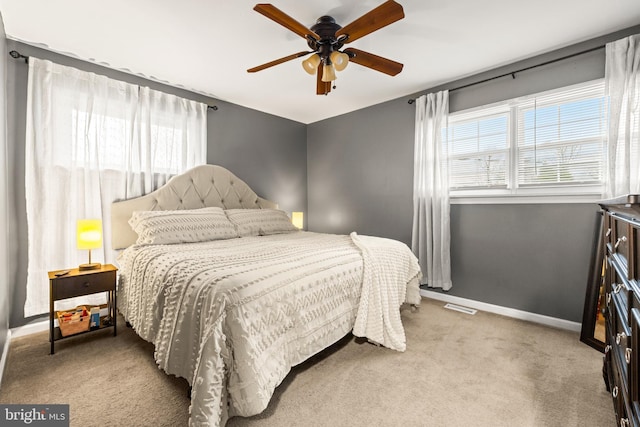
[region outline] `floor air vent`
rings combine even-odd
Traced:
[[[471,315],[475,315],[477,311],[477,310],[462,306],[461,306],[454,304],[448,303],[443,307],[452,310],[457,311]]]

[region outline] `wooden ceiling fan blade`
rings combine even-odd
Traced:
[[[319,95],[327,95],[331,90],[331,82],[326,82],[322,81],[323,71],[323,67],[319,66],[317,70],[317,75],[316,94]]]
[[[350,61],[355,63],[392,76],[399,74],[403,68],[403,64],[360,50],[353,48],[348,48],[343,51],[350,56]]]
[[[307,51],[303,51],[281,58],[275,60],[255,67],[248,69],[247,72],[251,73],[260,71],[285,62],[307,55],[312,52]]]
[[[276,7],[270,4],[256,4],[254,10],[302,37],[306,39],[310,36],[318,41],[320,38],[317,34]]]
[[[404,18],[404,12],[402,6],[393,0],[389,0],[381,5],[340,29],[336,33],[336,38],[345,35],[349,36],[344,43],[350,43],[375,31],[399,20]]]

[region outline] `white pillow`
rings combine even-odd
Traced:
[[[135,211],[129,221],[132,228],[138,235],[137,244],[165,244],[188,243],[235,238],[238,237],[234,225],[230,222],[221,208],[217,207],[188,210],[156,211]]]
[[[227,209],[225,212],[230,221],[235,225],[239,237],[288,233],[296,231],[300,231],[292,223],[287,214],[283,211],[276,209]]]

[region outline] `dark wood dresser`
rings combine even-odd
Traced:
[[[598,203],[603,211],[604,228],[605,278],[606,304],[605,308],[606,326],[606,343],[604,361],[604,377],[607,388],[611,393],[618,426],[640,427],[640,260],[640,195],[630,195]]]

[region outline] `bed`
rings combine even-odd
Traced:
[[[223,426],[231,416],[254,416],[266,408],[274,391],[292,368],[350,333],[394,350],[404,351],[406,344],[399,308],[404,302],[416,306],[420,303],[419,284],[421,274],[417,260],[405,244],[394,240],[356,234],[344,235],[316,233],[297,230],[275,203],[262,198],[228,170],[216,165],[204,165],[172,178],[166,185],[147,195],[134,199],[116,202],[112,206],[112,247],[123,251],[119,254],[118,309],[139,336],[155,345],[155,361],[166,373],[185,378],[191,387],[190,426]]]

